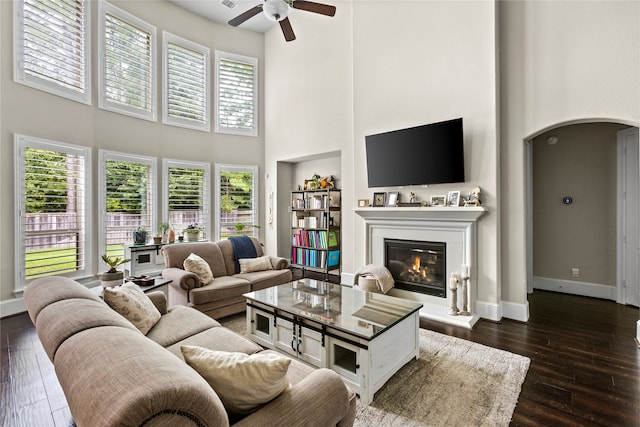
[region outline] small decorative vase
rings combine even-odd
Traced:
[[[185,233],[186,239],[187,241],[191,241],[191,242],[200,240],[199,239],[199,232],[194,232],[196,233]]]
[[[124,276],[124,271],[117,271],[115,272],[105,272],[100,275],[101,284],[103,288],[119,286],[123,284]]]
[[[154,236],[153,238],[154,244],[158,245],[161,244],[162,244],[163,238],[162,236]]]

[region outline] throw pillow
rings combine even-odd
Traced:
[[[284,356],[269,352],[248,355],[244,353],[219,351],[212,350],[200,347],[183,345],[181,351],[186,362],[206,380],[218,395],[228,412],[236,414],[247,414],[257,409],[262,405],[274,399],[290,386],[286,376],[291,360]]]
[[[271,270],[273,269],[270,260],[270,256],[266,255],[261,257],[240,259],[238,260],[240,264],[240,273],[246,273],[258,271]]]
[[[149,331],[161,318],[161,314],[148,296],[135,284],[131,282],[127,282],[122,285],[117,287],[104,289],[103,298],[106,303],[113,309],[128,320],[142,333],[146,335]]]
[[[211,283],[214,278],[210,267],[206,261],[199,256],[193,253],[191,253],[184,261],[183,265],[185,270],[193,273],[197,275],[199,279],[201,285],[205,285]]]

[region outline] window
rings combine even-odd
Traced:
[[[100,174],[100,203],[101,207],[99,241],[100,253],[106,253],[111,256],[125,257],[125,245],[133,243],[132,232],[139,227],[143,228],[150,237],[155,231],[155,194],[156,158],[99,150]]]
[[[90,188],[88,165],[90,165],[90,149],[16,134],[14,138],[16,158],[15,176],[16,190],[16,239],[16,291],[22,290],[30,280],[40,277],[52,275],[65,275],[76,278],[84,274],[86,266],[88,218],[89,218],[87,189]]]
[[[16,2],[15,45],[15,80],[20,83],[70,99],[87,104],[91,104],[90,70],[90,2],[83,0],[21,0]]]
[[[219,51],[215,51],[216,67],[216,121],[215,132],[253,136],[257,136],[258,122],[258,105],[257,78],[258,68],[257,59],[253,58]]]
[[[209,89],[210,81],[209,64],[210,58],[209,49],[166,32],[163,32],[163,41],[164,71],[163,123],[205,131],[210,131],[210,93]]]
[[[258,237],[258,201],[257,197],[258,181],[258,166],[215,165],[216,183],[216,221],[218,225],[216,240],[225,239],[232,235],[243,234]]]
[[[164,210],[167,220],[178,234],[190,224],[196,223],[204,229],[201,238],[209,239],[210,233],[209,197],[210,167],[208,163],[189,162],[165,159],[163,163],[165,189],[163,191],[165,203]]]
[[[100,85],[99,96],[99,107],[108,110],[152,121],[156,121],[156,68],[155,61],[156,39],[156,29],[145,22],[113,6],[103,0],[100,4],[100,17],[99,44],[100,54],[99,81]]]

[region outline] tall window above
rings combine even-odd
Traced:
[[[156,68],[155,61],[156,39],[156,28],[128,13],[101,0],[100,7],[99,20],[100,24],[99,35],[100,64],[99,69],[99,107],[108,110],[152,121],[156,121]]]
[[[164,80],[163,115],[163,123],[205,131],[210,131],[210,65],[210,52],[208,48],[163,31]]]
[[[21,135],[15,135],[16,171],[15,181],[16,211],[15,237],[16,251],[16,291],[23,289],[30,280],[40,277],[52,275],[65,275],[78,278],[84,274],[87,251],[86,239],[87,223],[89,216],[86,188],[90,188],[88,166],[90,162],[90,149]]]
[[[210,234],[210,212],[209,208],[210,202],[210,168],[209,163],[190,162],[165,159],[163,163],[163,171],[165,187],[163,192],[165,203],[164,209],[166,221],[170,223],[171,227],[179,234],[190,224],[197,224],[203,231],[199,238],[209,239]]]
[[[258,132],[258,64],[256,58],[233,54],[220,51],[215,51],[216,71],[216,118],[215,131],[219,133],[225,133],[252,136],[257,136]]]
[[[150,237],[155,231],[155,218],[154,214],[155,198],[155,189],[156,159],[154,158],[99,150],[99,160],[101,169],[100,176],[100,204],[101,208],[100,223],[100,251],[109,255],[124,257],[126,244],[133,244],[132,232],[142,227]]]
[[[87,104],[91,104],[90,66],[90,2],[83,0],[20,0],[16,2],[15,33],[14,77],[17,82],[70,99]]]
[[[216,240],[225,239],[232,235],[243,234],[258,237],[258,166],[222,165],[217,164],[215,168],[216,192],[216,222],[218,226]]]

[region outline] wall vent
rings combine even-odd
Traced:
[[[231,0],[222,0],[221,3],[223,5],[231,9],[235,8],[237,5],[237,3]]]

